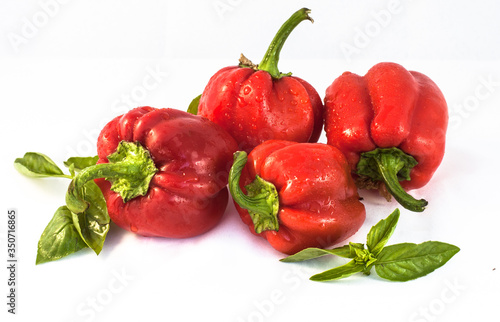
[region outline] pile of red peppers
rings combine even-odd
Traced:
[[[272,247],[285,254],[293,254],[310,247],[327,248],[351,237],[365,221],[366,211],[358,192],[358,188],[375,189],[388,200],[393,198],[406,209],[421,213],[429,202],[412,197],[407,191],[423,187],[429,182],[443,159],[448,118],[447,105],[442,93],[433,81],[421,73],[410,71],[395,63],[378,63],[362,77],[347,71],[331,83],[323,100],[310,83],[289,73],[281,73],[278,69],[279,56],[287,37],[304,20],[313,21],[307,8],[303,8],[294,13],[280,28],[260,63],[254,64],[242,54],[239,65],[222,68],[211,77],[202,94],[193,101],[188,112],[165,108],[139,107],[110,121],[101,132],[97,144],[98,158],[73,158],[65,163],[71,174],[66,176],[47,156],[30,152],[14,163],[20,172],[35,177],[57,176],[71,179],[64,206],[59,208],[40,239],[37,263],[55,260],[88,246],[99,254],[111,220],[120,227],[140,235],[179,238],[191,237],[207,232],[220,222],[229,201],[229,191],[241,218],[253,233],[266,239]],[[317,143],[324,127],[328,143]]]

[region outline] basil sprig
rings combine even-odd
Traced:
[[[99,187],[92,181],[87,181],[81,189],[80,194],[89,206],[82,212],[72,212],[67,205],[59,207],[41,235],[38,245],[36,264],[54,261],[83,249],[89,247],[97,254],[101,252],[109,227],[110,219],[108,214],[105,200]],[[27,176],[36,178],[53,177],[69,178],[73,181],[79,172],[88,167],[95,165],[98,159],[97,157],[71,157],[64,163],[71,174],[67,175],[48,157],[42,153],[28,152],[23,157],[15,160],[14,165],[19,172]]]
[[[347,264],[340,266],[312,276],[310,279],[314,281],[329,281],[341,279],[362,272],[367,276],[373,267],[379,277],[393,281],[409,281],[427,275],[447,262],[460,250],[457,246],[437,241],[428,241],[420,244],[404,243],[385,246],[395,229],[400,215],[398,208],[393,213],[373,226],[368,233],[366,246],[359,243],[355,243],[332,249],[308,248],[280,260],[284,262],[296,262],[308,260],[328,255],[335,255],[351,259]]]

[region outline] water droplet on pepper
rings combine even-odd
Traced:
[[[241,106],[245,106],[247,105],[246,101],[243,97],[239,96],[237,99],[239,105]]]

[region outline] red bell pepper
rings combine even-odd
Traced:
[[[204,118],[174,109],[157,109],[149,107],[140,107],[114,119],[105,126],[98,139],[98,152],[99,160],[96,166],[85,169],[89,178],[107,178],[96,180],[106,200],[109,216],[118,226],[141,235],[180,238],[195,236],[210,230],[220,221],[228,202],[227,180],[233,154],[237,148],[237,144],[229,134],[217,125]],[[128,166],[117,155],[126,143],[138,146],[129,152],[136,155],[144,154],[144,161]],[[150,183],[137,185],[136,174],[148,172],[145,176],[150,178]],[[120,181],[124,177],[128,181]]]
[[[299,142],[318,142],[323,126],[323,106],[322,101],[316,90],[303,79],[286,74],[280,73],[277,66],[281,49],[292,30],[303,20],[313,21],[308,14],[310,10],[303,8],[295,13],[285,22],[276,35],[259,65],[255,65],[242,55],[239,66],[225,67],[212,76],[201,96],[197,111],[198,115],[204,116],[226,129],[237,141],[241,150],[249,152],[252,148],[269,139],[281,139]]]
[[[227,182],[233,154],[237,149],[237,142],[219,126],[205,118],[174,109],[157,109],[150,107],[139,107],[115,118],[104,127],[98,138],[98,157],[71,157],[64,163],[71,174],[66,174],[48,157],[42,153],[29,152],[14,161],[14,166],[19,172],[33,178],[55,177],[71,179],[66,195],[66,204],[58,209],[43,232],[38,243],[37,264],[54,261],[88,247],[100,254],[112,219],[118,226],[141,235],[177,238],[197,236],[213,228],[220,220],[226,208],[228,200]]]
[[[389,192],[402,206],[413,211],[423,211],[428,202],[424,199],[416,200],[405,191],[420,188],[427,184],[442,161],[445,149],[445,139],[448,121],[447,105],[443,94],[432,80],[421,73],[410,71],[395,63],[379,63],[371,68],[364,77],[348,72],[340,76],[327,88],[325,98],[325,127],[328,144],[337,147],[345,154],[353,172],[357,175],[357,183],[363,188],[378,188]]]
[[[365,209],[359,198],[356,185],[350,174],[349,166],[343,154],[337,149],[329,145],[317,143],[301,143],[279,140],[270,140],[258,146],[248,155],[243,151],[235,153],[235,160],[229,176],[229,188],[239,214],[253,233],[266,239],[276,250],[288,254],[292,254],[309,247],[327,247],[346,239],[357,231],[365,221]]]

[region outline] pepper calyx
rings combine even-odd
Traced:
[[[247,194],[243,193],[239,185],[239,183],[242,171],[247,161],[247,153],[243,151],[239,151],[234,154],[234,162],[229,174],[229,190],[234,201],[242,208],[247,209],[254,225],[254,229],[257,234],[269,230],[279,231],[279,224],[277,215],[279,208],[279,200],[278,193],[274,185],[257,175],[254,181],[245,186]]]
[[[155,165],[149,152],[139,142],[133,142],[121,141],[117,147],[116,151],[108,156],[108,163],[103,163],[88,167],[82,170],[74,179],[70,184],[66,197],[66,202],[69,209],[75,213],[80,213],[84,211],[88,208],[88,204],[83,197],[83,187],[87,181],[99,178],[104,178],[112,183],[111,190],[120,194],[124,202],[126,202],[136,197],[145,195],[148,191],[151,180],[158,170]]]
[[[258,68],[258,64],[255,64],[242,53],[240,54],[239,63],[239,67],[244,68],[250,68],[257,72]]]
[[[413,167],[419,163],[411,156],[405,153],[399,148],[393,147],[391,148],[380,148],[367,152],[362,153],[358,163],[356,173],[364,180],[367,187],[366,181],[372,181],[373,186],[377,186],[377,183],[382,183],[390,194],[406,209],[417,212],[422,212],[429,203],[424,199],[417,200],[406,192],[398,181],[411,180],[410,173]]]
[[[120,194],[125,203],[126,202],[138,196],[142,196],[146,195],[151,180],[158,170],[155,165],[148,150],[146,150],[139,142],[130,142],[122,141],[118,146],[116,152],[108,156],[109,163],[121,166],[125,169],[116,176],[112,174],[104,178],[112,182],[111,190]]]

